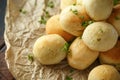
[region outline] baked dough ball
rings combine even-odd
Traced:
[[[112,11],[113,7],[113,0],[83,0],[83,5],[84,5],[87,12],[90,17],[95,20],[106,20],[110,15]]]
[[[33,47],[33,53],[35,58],[42,64],[47,65],[56,64],[62,61],[66,56],[66,52],[62,50],[64,45],[66,42],[62,37],[56,34],[52,34],[50,35],[45,35],[37,39]]]
[[[83,26],[82,25],[83,22],[87,20],[89,20],[89,18],[83,6],[77,5],[75,6],[70,6],[66,8],[61,12],[60,17],[60,24],[61,24],[63,29],[67,32],[75,36],[80,36],[82,34],[85,27]]]
[[[100,62],[103,64],[110,64],[115,65],[116,69],[117,67],[119,71],[120,69],[120,39],[115,46],[115,47],[105,52],[101,52],[99,58]]]
[[[96,67],[89,73],[88,80],[120,80],[120,75],[118,71],[112,66],[108,65],[100,65]]]
[[[94,51],[90,49],[86,46],[82,40],[83,39],[79,39],[81,38],[79,37],[75,39],[75,42],[74,40],[69,49],[70,53],[69,52],[67,57],[69,65],[74,68],[81,70],[83,70],[90,66],[97,58],[99,53],[98,51]]]
[[[61,10],[65,9],[66,7],[71,5],[76,4],[76,0],[61,0],[61,2],[60,6]]]
[[[82,5],[83,3],[82,4],[83,0],[78,0],[75,2],[79,5]]]
[[[93,50],[100,51],[106,51],[112,49],[116,43],[118,38],[118,36],[117,32],[111,24],[104,22],[94,22],[94,23],[89,25],[84,31],[82,37],[83,40],[88,47]]]
[[[47,21],[46,26],[46,33],[49,34],[58,34],[62,36],[66,41],[71,41],[74,37],[74,36],[70,34],[63,30],[59,21],[59,15],[55,15],[53,16]]]
[[[117,6],[113,9],[112,13],[108,19],[107,21],[113,25],[116,29],[120,37],[120,5],[118,6]]]

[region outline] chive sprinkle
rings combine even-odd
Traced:
[[[120,0],[114,0],[114,5],[116,5],[120,3]]]
[[[116,16],[115,17],[116,20],[120,20],[120,17]]]
[[[22,9],[21,9],[18,11],[24,14],[28,13],[27,12],[26,10]]]
[[[54,4],[53,1],[49,1],[51,2],[48,2],[47,6],[51,8],[54,8]]]
[[[93,20],[89,20],[87,21],[83,21],[81,24],[81,26],[86,27],[94,22]]]
[[[45,20],[44,16],[41,16],[41,20],[38,21],[42,24],[46,24],[46,20]]]
[[[73,6],[76,6],[76,3],[74,3]]]
[[[70,44],[66,42],[63,47],[62,50],[67,52],[69,48]]]
[[[73,14],[78,15],[78,11],[76,10],[70,9],[70,10]]]
[[[34,59],[32,55],[29,54],[28,56],[28,60],[32,62],[33,62]]]
[[[67,75],[65,80],[73,80],[73,78],[69,76],[68,77]]]

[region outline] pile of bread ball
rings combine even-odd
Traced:
[[[49,65],[56,64],[60,63],[63,59],[67,58],[68,64],[72,67],[79,70],[83,70],[87,68],[88,68],[98,57],[101,64],[101,65],[94,68],[90,73],[88,77],[88,80],[120,80],[120,76],[118,71],[120,66],[120,41],[118,38],[120,35],[120,7],[119,5],[115,6],[113,4],[113,0],[61,0],[61,13],[53,16],[47,21],[46,26],[46,35],[43,36],[36,40],[36,41],[33,48],[33,52],[34,56],[41,64],[45,65]]]

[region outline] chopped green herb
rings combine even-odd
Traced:
[[[69,10],[73,12],[71,13],[75,13],[73,14],[78,15],[78,11],[76,10],[71,9]]]
[[[76,3],[74,3],[73,6],[76,6]]]
[[[100,41],[101,39],[102,38],[98,38],[97,41]]]
[[[26,10],[22,9],[19,10],[19,11],[24,14],[28,13],[27,12]]]
[[[74,72],[73,68],[72,70],[71,68],[70,73]]]
[[[28,56],[28,60],[32,62],[33,62],[34,59],[32,55],[29,54]]]
[[[120,0],[114,0],[114,5],[116,5],[120,3]]]
[[[68,77],[67,75],[65,80],[73,80],[73,78],[69,76]]]
[[[82,39],[82,36],[80,36],[80,39]]]
[[[116,20],[120,20],[120,17],[116,16],[115,17]]]
[[[44,16],[41,16],[41,20],[38,21],[42,24],[46,24],[46,20],[45,20]]]
[[[48,11],[45,11],[45,17],[48,17],[49,19],[50,15]]]
[[[63,47],[62,50],[67,52],[69,48],[70,44],[69,44],[66,42]]]
[[[100,32],[103,33],[103,31],[104,30],[100,29]]]
[[[54,8],[54,4],[53,1],[48,2],[48,5],[47,6],[51,8]]]
[[[81,25],[81,26],[86,27],[90,24],[91,24],[95,21],[91,20],[87,20],[89,21],[83,21]]]
[[[78,18],[83,19],[84,19],[84,16],[81,16]]]

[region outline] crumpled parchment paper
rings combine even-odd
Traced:
[[[8,68],[12,74],[16,79],[17,80],[67,80],[67,78],[72,78],[72,80],[87,80],[87,77],[89,72],[92,68],[98,64],[98,62],[96,62],[87,69],[83,71],[77,70],[74,69],[69,66],[66,60],[62,61],[61,63],[56,65],[46,66],[42,65],[34,59],[34,61],[32,62],[28,60],[28,55],[31,54],[32,56],[32,49],[33,45],[37,38],[44,34],[45,32],[45,25],[41,24],[38,22],[40,18],[43,14],[44,13],[43,10],[44,9],[48,10],[51,16],[60,13],[60,7],[59,9],[60,4],[60,0],[7,0],[7,6],[5,20],[5,32],[4,36],[5,38],[5,42],[7,46],[5,57],[7,64]],[[54,7],[54,8],[47,7],[47,3],[50,1],[53,1],[55,6]],[[23,9],[27,12],[25,13],[20,12],[20,9]]]

